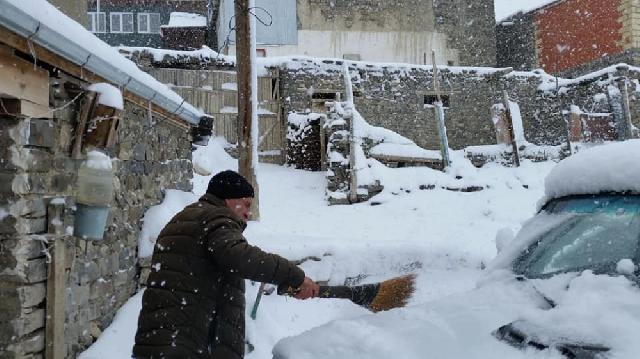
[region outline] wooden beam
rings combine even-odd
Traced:
[[[33,46],[33,52],[38,63],[46,63],[84,81],[91,83],[102,83],[100,82],[112,83],[107,79],[105,79],[58,55],[39,45],[34,43]],[[23,37],[12,32],[4,27],[0,26],[0,44],[4,44],[25,54],[31,54],[28,41]],[[188,130],[191,125],[187,122],[180,120],[178,116],[153,103],[151,109],[163,119],[174,125]],[[148,107],[149,100],[140,97],[125,89],[123,92],[124,99],[144,109]],[[118,86],[118,84],[113,85]]]
[[[66,285],[65,274],[66,246],[64,238],[64,228],[63,221],[65,204],[53,204],[48,207],[48,231],[50,260],[48,270],[46,303],[45,354],[46,359],[64,359],[66,355],[65,334],[65,299]]]
[[[33,64],[18,57],[2,52],[0,52],[0,83],[0,95],[28,101],[43,106],[48,106],[49,102],[49,72],[39,68],[34,68]]]
[[[74,159],[82,159],[82,146],[86,128],[87,123],[92,115],[95,104],[97,97],[97,93],[91,91],[87,91],[84,97],[78,118],[78,123],[75,130],[74,134],[75,136],[72,149],[72,153],[71,157]]]

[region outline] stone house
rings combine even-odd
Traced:
[[[91,31],[100,39],[113,46],[145,46],[158,48],[162,46],[161,26],[169,24],[171,12],[184,12],[204,15],[209,19],[217,17],[217,0],[86,0],[88,5],[87,22],[87,29]],[[215,36],[211,36],[212,42],[208,44],[215,48]],[[198,48],[206,43],[203,39],[197,47]]]
[[[537,9],[524,13],[519,13],[498,22],[496,26],[497,48],[497,65],[522,70],[541,68],[547,72],[567,76],[574,76],[588,73],[596,69],[623,62],[632,65],[639,65],[640,33],[640,21],[638,17],[640,6],[636,1],[626,0],[557,0]]]
[[[192,140],[207,135],[207,121],[201,121],[202,114],[175,94],[122,57],[112,48],[96,39],[79,24],[70,20],[46,3],[35,8],[26,3],[10,0],[0,0],[0,75],[4,79],[0,84],[0,302],[0,358],[71,358],[91,344],[111,322],[118,308],[137,291],[138,265],[138,242],[142,216],[148,208],[161,202],[167,189],[191,190],[192,165],[191,160]],[[80,187],[84,180],[79,174],[81,169],[90,166],[86,152],[92,148],[101,151],[111,168],[104,188],[110,188],[105,220],[101,225],[81,216]],[[79,233],[88,224],[100,232],[101,241]]]
[[[256,14],[260,20],[257,24],[257,36],[258,52],[260,56],[306,55],[312,57],[330,57],[371,62],[398,62],[414,64],[432,64],[431,50],[435,48],[437,64],[476,66],[495,66],[494,1],[449,0],[410,0],[388,1],[348,0],[256,0]],[[235,34],[229,31],[234,12],[233,0],[223,0],[220,4],[218,23],[218,42],[220,50],[230,54],[235,54]],[[223,46],[230,39],[228,50]]]

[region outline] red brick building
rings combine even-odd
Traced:
[[[597,68],[621,62],[636,65],[640,60],[639,51],[640,45],[640,5],[632,0],[558,0],[527,13],[519,13],[497,23],[497,52],[498,66],[513,67],[519,69],[543,68],[547,72],[568,75],[576,75]]]

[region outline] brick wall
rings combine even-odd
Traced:
[[[604,56],[618,54],[624,52],[622,15],[620,8],[620,0],[567,0],[539,11],[534,14],[537,33],[536,38],[537,44],[539,65],[549,72],[555,73],[596,60]]]
[[[90,242],[72,236],[73,231],[76,173],[82,161],[70,159],[70,150],[76,124],[77,108],[75,104],[55,113],[52,118],[25,119],[8,116],[0,117],[0,217],[0,354],[1,358],[41,358],[43,354],[48,260],[47,255],[53,237],[48,233],[51,226],[49,207],[53,200],[64,204],[64,214],[60,220],[67,251],[65,266],[66,289],[65,340],[67,357],[72,357],[92,343],[111,322],[117,310],[137,289],[137,243],[142,217],[146,209],[162,201],[165,189],[175,188],[189,191],[192,170],[190,136],[187,129],[180,129],[159,118],[148,119],[147,110],[127,102],[119,133],[119,143],[109,154],[113,159],[115,191],[104,240],[99,242]],[[57,78],[52,76],[50,106],[60,107],[76,96],[80,87],[86,85],[57,72]]]

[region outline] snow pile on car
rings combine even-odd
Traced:
[[[635,358],[640,351],[640,343],[637,339],[637,335],[640,331],[640,289],[624,276],[595,275],[592,271],[585,271],[555,291],[550,291],[542,287],[541,281],[535,281],[538,286],[557,303],[557,307],[544,311],[529,312],[521,318],[530,328],[539,328],[539,333],[529,332],[528,334],[546,338],[550,343],[559,342],[587,345],[594,345],[610,348],[607,358]]]
[[[640,193],[640,140],[627,140],[629,141],[608,144],[594,147],[582,151],[560,162],[547,177],[545,183],[545,196],[540,204],[542,205],[553,199],[571,195],[594,194],[608,192],[631,192]]]

